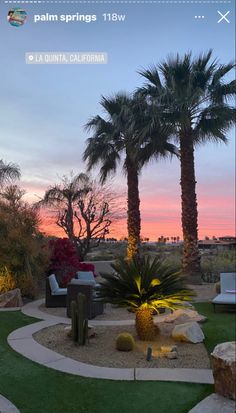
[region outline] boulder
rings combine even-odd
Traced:
[[[178,357],[178,355],[176,351],[172,351],[174,352],[167,353],[166,356],[167,359],[177,359]]]
[[[176,352],[177,351],[177,347],[176,345],[173,345],[169,346],[161,346],[160,348],[161,352],[168,353],[172,352]]]
[[[227,397],[234,400],[236,399],[236,342],[225,342],[227,343],[222,343],[216,346],[211,355],[211,359],[214,379],[215,383],[215,391],[222,396]]]
[[[10,291],[2,294],[0,296],[0,308],[21,307],[23,306],[23,304],[21,294],[21,292],[19,288],[17,288],[15,289]]]
[[[213,394],[207,397],[190,410],[188,413],[235,413],[235,403],[231,400],[225,398],[219,395],[213,393]]]
[[[180,324],[192,321],[198,322],[202,323],[206,321],[206,317],[198,313],[197,311],[189,309],[177,309],[179,310],[175,310],[172,314],[168,314],[166,317],[164,321],[168,323],[172,323],[175,322],[179,324]]]
[[[189,323],[180,324],[175,326],[172,332],[172,338],[176,341],[182,341],[192,343],[199,343],[203,341],[205,337],[201,329],[201,328],[197,322],[187,322]]]

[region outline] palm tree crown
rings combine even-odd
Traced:
[[[20,177],[20,171],[19,167],[15,164],[11,163],[6,163],[2,160],[0,160],[0,186],[5,182],[9,180],[19,179]]]

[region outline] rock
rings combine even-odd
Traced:
[[[197,311],[189,309],[177,309],[179,310],[175,310],[172,314],[168,314],[165,319],[164,322],[171,323],[175,322],[179,324],[180,324],[192,321],[198,322],[202,323],[206,321],[206,317],[198,313]]]
[[[15,289],[10,291],[2,294],[0,296],[0,308],[20,307],[24,306],[23,305],[20,289],[18,288]]]
[[[166,358],[169,359],[177,359],[178,357],[177,352],[176,351],[172,351],[172,352],[166,354]]]
[[[94,338],[96,335],[94,328],[89,326],[88,329],[88,338]]]
[[[172,352],[176,352],[177,350],[177,346],[173,345],[175,346],[161,346],[160,350],[162,351],[160,352],[168,353]]]
[[[181,341],[193,343],[198,343],[202,342],[205,338],[200,326],[199,326],[197,322],[190,322],[182,324],[175,326],[172,332],[172,338],[177,341]]]
[[[213,394],[207,397],[199,403],[192,409],[187,413],[235,413],[235,405],[234,401],[225,398],[219,395],[213,393]]]
[[[236,342],[225,342],[227,343],[222,343],[216,346],[211,355],[211,359],[214,379],[215,383],[215,391],[222,396],[230,398],[235,400],[236,398],[236,346]]]

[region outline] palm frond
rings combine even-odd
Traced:
[[[4,181],[19,179],[21,174],[19,166],[13,163],[6,163],[2,160],[0,160],[0,185],[4,183]]]

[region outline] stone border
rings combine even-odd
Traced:
[[[20,413],[20,411],[6,398],[0,394],[0,413]]]
[[[50,368],[70,374],[93,378],[117,380],[140,380],[138,381],[150,380],[188,382],[195,383],[210,384],[214,383],[211,369],[183,369],[177,368],[173,369],[167,368],[116,368],[96,366],[80,362],[64,356],[49,349],[36,342],[33,337],[33,334],[41,329],[61,323],[70,324],[70,320],[66,318],[53,316],[39,310],[38,306],[44,301],[38,300],[24,306],[21,311],[28,316],[44,319],[43,320],[23,327],[12,332],[7,339],[10,346],[17,352],[31,360]],[[135,322],[132,320],[122,320],[117,322],[101,320],[90,320],[91,326],[100,325],[129,325]]]
[[[7,312],[16,311],[20,311],[22,307],[9,307],[9,308],[7,307],[5,308],[0,308],[0,312]],[[1,410],[0,412],[1,413]]]

